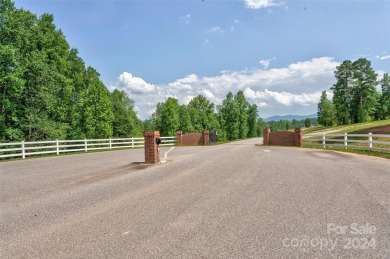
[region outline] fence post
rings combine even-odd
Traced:
[[[131,138],[132,145],[132,149],[134,149],[134,137]]]
[[[112,147],[112,141],[110,137],[109,139],[109,148],[111,151]]]
[[[368,137],[369,139],[369,148],[371,151],[372,147],[372,133],[370,132]]]
[[[347,133],[344,133],[344,146],[346,150],[347,148],[348,142]]]
[[[25,159],[25,143],[26,142],[22,141],[22,158]]]
[[[85,138],[85,152],[89,151],[88,150],[87,138],[86,140]]]
[[[59,155],[59,141],[57,138],[56,143],[56,147],[57,155]]]
[[[327,134],[323,133],[322,140],[323,144],[323,148],[327,147],[325,146],[326,144],[326,135]]]

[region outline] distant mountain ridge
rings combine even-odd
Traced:
[[[307,118],[317,118],[317,114],[311,114],[309,115],[288,115],[280,116],[278,115],[269,117],[264,119],[265,122],[274,121],[286,120],[291,121],[294,119],[299,121]]]

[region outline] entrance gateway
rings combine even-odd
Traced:
[[[210,130],[209,135],[209,144],[217,144],[217,129],[212,129],[214,130]]]

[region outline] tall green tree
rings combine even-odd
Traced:
[[[330,100],[327,99],[327,95],[326,91],[323,91],[321,97],[320,101],[318,104],[318,111],[317,113],[318,121],[321,125],[326,126],[331,126],[335,124],[336,122],[336,112],[335,108],[333,104]]]
[[[257,122],[256,123],[256,127],[257,137],[259,137],[263,136],[263,130],[266,126],[266,124],[263,120],[262,118],[258,118]]]
[[[390,78],[388,73],[385,73],[381,81],[381,88],[380,107],[380,117],[381,119],[385,119],[390,117]]]
[[[159,103],[156,105],[156,109],[155,111],[152,115],[150,119],[151,123],[150,124],[154,125],[155,130],[160,130],[161,132],[162,126],[162,120],[163,110],[165,103]]]
[[[201,132],[206,129],[211,129],[216,127],[217,121],[215,115],[214,108],[214,103],[210,102],[206,97],[202,95],[198,95],[191,100],[188,105],[188,109],[191,119],[193,129],[197,132]]]
[[[257,135],[257,121],[259,117],[256,103],[252,105],[249,105],[247,113],[247,119],[248,133],[247,137],[249,138],[256,137]]]
[[[349,60],[344,60],[341,65],[336,67],[336,69],[334,73],[336,78],[336,83],[332,86],[333,94],[333,101],[336,111],[336,115],[338,124],[348,124],[352,121],[351,114],[351,102],[352,98],[353,78],[353,63]]]
[[[337,119],[338,124],[345,124],[368,121],[375,119],[380,116],[378,110],[380,100],[378,92],[376,91],[377,79],[377,75],[371,66],[371,62],[363,57],[353,62],[347,60],[337,67],[335,72],[336,82],[331,89],[334,91],[333,102],[335,106]]]
[[[143,123],[143,129],[146,131],[153,131],[158,130],[158,128],[154,123],[153,119],[151,118],[144,120]]]
[[[56,28],[53,15],[44,13],[39,17],[29,11],[16,8],[11,0],[0,0],[0,107],[1,111],[0,120],[0,132],[2,140],[34,140],[94,137],[109,137],[112,133],[112,114],[110,94],[99,78],[99,74],[92,68],[87,68],[75,49],[71,49],[61,30]]]
[[[111,102],[113,114],[113,123],[112,121],[113,135],[115,137],[123,137],[138,136],[142,135],[143,128],[142,123],[138,118],[134,109],[134,102],[124,91],[120,91],[115,89],[111,94]]]
[[[179,114],[179,118],[180,124],[179,129],[183,131],[185,133],[193,132],[195,131],[193,126],[192,125],[191,117],[189,112],[189,108],[185,105],[184,104],[179,106],[179,111],[178,109]]]
[[[21,102],[21,97],[24,84],[24,81],[21,77],[22,72],[18,63],[18,57],[17,59],[18,52],[16,48],[10,45],[4,45],[0,44],[0,91],[1,95],[0,100],[0,140],[4,141],[7,140],[14,141],[21,140],[24,134],[21,128],[21,120],[22,114],[20,108],[23,104]]]
[[[174,98],[170,97],[169,97],[162,107],[161,122],[161,127],[160,131],[163,136],[172,136],[176,135],[176,131],[178,130],[180,126],[179,113],[178,114],[179,107],[178,100]]]
[[[361,58],[353,62],[353,76],[354,80],[353,87],[353,97],[351,106],[352,108],[352,114],[355,122],[362,122],[372,120],[376,111],[375,111],[377,99],[376,91],[377,79],[377,75],[374,70],[371,66],[371,62],[365,58]]]
[[[249,129],[248,128],[248,112],[249,104],[246,99],[244,95],[243,91],[239,90],[234,97],[234,100],[238,106],[239,126],[239,138],[243,139],[247,137]]]
[[[311,127],[311,119],[310,118],[306,118],[305,121],[305,128],[307,128]]]
[[[97,138],[112,137],[112,124],[113,116],[110,97],[110,93],[104,85],[99,79],[99,75],[95,69],[88,67],[87,70],[87,79],[85,93],[85,123],[86,121],[85,136],[87,138]]]
[[[240,126],[239,111],[240,107],[234,99],[233,93],[229,92],[228,93],[226,97],[218,108],[220,124],[224,135],[225,135],[227,140],[234,140],[239,138],[240,134]]]

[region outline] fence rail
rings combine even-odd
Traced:
[[[323,148],[330,147],[339,147],[347,149],[349,148],[360,149],[376,150],[381,151],[390,152],[390,134],[374,134],[370,133],[366,134],[346,134],[348,133],[340,134],[314,133],[310,134],[303,134],[303,144],[307,146],[323,146]],[[352,145],[349,143],[353,143]]]
[[[21,157],[24,159],[28,156],[47,154],[53,154],[60,155],[61,153],[74,152],[86,152],[94,150],[109,150],[121,148],[137,148],[144,147],[144,138],[138,138],[132,137],[130,138],[121,138],[99,139],[69,140],[39,141],[25,141],[9,143],[0,143],[0,158]],[[174,146],[176,143],[176,136],[172,136],[168,137],[161,137],[162,142],[161,142],[160,146]]]

